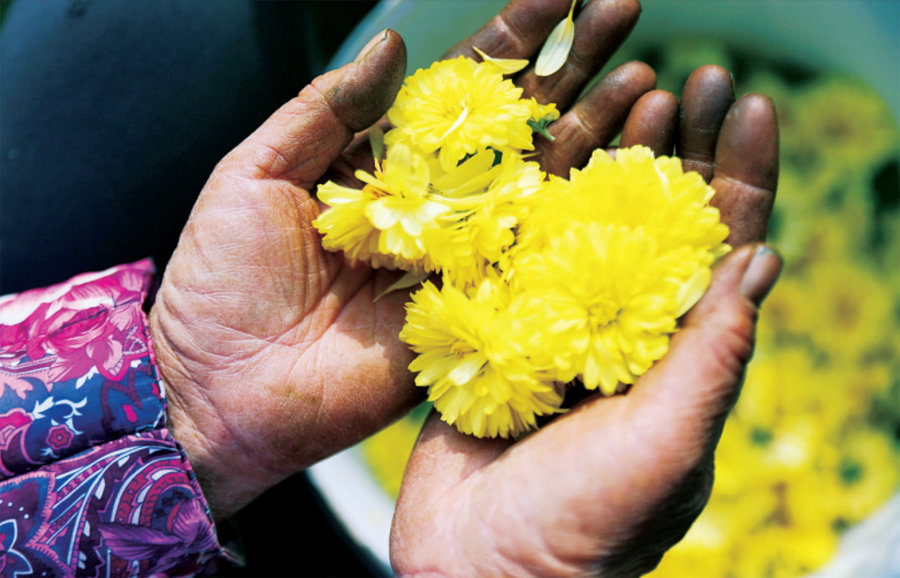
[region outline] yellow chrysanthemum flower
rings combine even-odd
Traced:
[[[446,283],[440,290],[428,281],[413,296],[407,310],[406,324],[399,335],[419,355],[410,365],[411,370],[418,373],[415,379],[417,385],[429,388],[428,400],[432,402],[444,421],[457,427],[460,431],[480,437],[504,437],[515,436],[536,426],[536,417],[559,411],[563,396],[560,384],[540,378],[529,358],[529,350],[537,346],[534,336],[527,328],[529,318],[519,314],[506,285],[489,278],[468,294]]]
[[[809,263],[801,275],[787,275],[767,301],[767,315],[761,329],[761,334],[782,337],[802,338],[815,346],[832,360],[860,361],[890,351],[891,336],[897,332],[896,304],[890,288],[873,268],[864,266],[862,260],[852,261],[848,258],[827,260],[821,259]]]
[[[434,184],[436,195],[453,210],[439,217],[441,228],[430,230],[425,239],[431,257],[447,279],[462,288],[478,285],[489,269],[505,267],[507,250],[515,243],[515,228],[527,212],[526,205],[529,198],[537,194],[543,186],[545,176],[537,163],[524,161],[519,154],[505,153],[498,164],[492,165],[496,154],[488,148],[469,159]]]
[[[342,186],[330,181],[319,186],[317,192],[318,198],[331,206],[320,214],[312,223],[323,236],[322,241],[323,248],[329,251],[343,251],[346,257],[354,261],[374,262],[378,256],[378,240],[381,232],[374,228],[366,216],[366,206],[378,198],[375,190],[371,188],[357,189]]]
[[[368,261],[371,265],[419,271],[433,270],[423,242],[423,231],[437,226],[436,217],[450,210],[448,206],[435,202],[428,194],[431,174],[427,158],[402,144],[391,147],[382,166],[376,164],[375,175],[359,170],[355,176],[366,185],[360,190],[338,185],[330,181],[319,187],[317,193],[319,199],[330,206],[312,223],[323,235],[323,247],[328,250],[342,250],[350,259]]]
[[[866,170],[871,166],[896,155],[900,140],[896,122],[887,104],[874,89],[850,78],[834,75],[829,75],[809,87],[808,91],[799,98],[804,105],[796,108],[799,134],[824,158],[826,164],[836,165],[839,171],[846,172],[862,169]]]
[[[538,212],[531,221],[528,230],[522,233],[523,243],[535,242],[563,233],[572,222],[591,222],[622,225],[632,228],[641,228],[656,241],[660,253],[684,246],[690,246],[710,252],[711,259],[726,253],[729,247],[723,243],[728,234],[728,227],[720,221],[720,212],[709,204],[715,192],[697,172],[684,172],[679,158],[661,156],[656,158],[648,147],[636,146],[617,150],[615,159],[602,149],[596,150],[584,170],[572,169],[570,179],[551,178],[549,188],[557,198],[555,210]]]
[[[437,62],[427,69],[421,69],[406,80],[388,114],[388,118],[395,127],[384,136],[387,147],[400,143],[418,147],[427,153],[438,152],[442,168],[447,172],[466,156],[489,146],[497,150],[532,150],[532,130],[528,124],[532,108],[521,98],[522,90],[501,74],[495,66],[460,56],[454,59]]]
[[[551,355],[557,379],[568,381],[578,375],[588,389],[600,388],[605,395],[615,394],[622,384],[631,384],[668,350],[669,334],[675,331],[677,318],[696,302],[705,290],[710,278],[709,268],[701,252],[688,248],[661,255],[656,241],[642,230],[613,225],[571,223],[566,233],[550,239],[544,252],[520,254],[512,266],[516,289],[547,310],[543,323],[533,329],[541,333],[546,355]]]

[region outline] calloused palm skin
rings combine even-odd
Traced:
[[[281,480],[360,440],[404,414],[423,398],[406,368],[412,356],[398,338],[408,294],[400,292],[372,301],[397,275],[346,262],[341,255],[325,252],[311,223],[322,209],[314,195],[315,184],[329,178],[348,181],[355,167],[372,168],[362,131],[382,117],[399,89],[405,70],[405,49],[398,34],[388,31],[373,39],[354,63],[316,79],[219,163],[201,193],[166,271],[150,317],[158,365],[168,388],[170,427],[186,450],[216,519],[228,516]],[[739,250],[720,265],[712,289],[687,319],[669,354],[626,397],[589,401],[518,444],[465,438],[435,419],[430,422],[413,457],[398,508],[393,537],[393,561],[398,572],[479,575],[583,571],[599,567],[600,559],[631,547],[655,512],[665,511],[674,490],[688,487],[690,520],[705,502],[705,481],[699,489],[684,480],[707,480],[705,473],[724,415],[735,398],[752,339],[756,301],[733,289],[750,258]],[[647,65],[630,62],[607,75],[577,102],[576,97],[634,27],[641,8],[635,0],[591,0],[577,17],[576,43],[567,65],[552,77],[540,78],[527,69],[515,79],[528,96],[559,103],[565,114],[550,129],[558,138],[554,144],[538,141],[536,153],[547,171],[564,174],[622,131],[622,144],[645,143],[661,154],[690,143],[694,166],[708,170],[735,245],[762,240],[775,189],[777,134],[771,102],[753,95],[734,103],[730,77],[722,69],[703,69],[686,86],[680,110],[673,96],[653,90],[656,77]],[[514,0],[500,15],[448,54],[471,53],[472,44],[497,57],[533,58],[551,29],[568,11],[570,0]],[[763,271],[751,293],[761,296],[777,275],[778,259],[762,257]]]

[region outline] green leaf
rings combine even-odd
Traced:
[[[430,275],[427,273],[422,274],[411,272],[407,272],[373,299],[374,303],[386,295],[395,291],[411,288],[425,280]]]
[[[374,125],[369,129],[368,136],[374,160],[380,160],[383,158],[384,150],[384,132],[378,125]]]

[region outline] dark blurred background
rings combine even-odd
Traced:
[[[341,42],[376,1],[127,0],[15,0],[1,4],[5,13],[0,35],[0,240],[0,295],[61,281],[75,274],[152,256],[162,271],[197,195],[217,161],[321,71]]]
[[[5,0],[0,3],[0,258],[0,295],[59,282],[73,275],[151,256],[163,271],[197,195],[217,161],[319,73],[353,27],[375,5],[376,1],[112,0]],[[281,484],[219,528],[223,538],[239,543],[247,561],[244,569],[221,569],[221,576],[371,576],[371,571],[352,549],[320,503],[308,480],[302,474]]]

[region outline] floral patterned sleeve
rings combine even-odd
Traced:
[[[0,576],[112,576],[191,575],[208,571],[219,560],[233,556],[220,546],[205,499],[182,449],[165,427],[166,399],[157,372],[143,305],[153,274],[153,265],[146,260],[97,273],[81,275],[54,287],[0,297]]]

